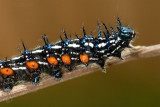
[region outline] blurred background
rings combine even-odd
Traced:
[[[152,45],[160,43],[160,11],[160,0],[0,0],[0,59],[3,60],[6,56],[10,58],[19,54],[17,47],[21,47],[20,41],[23,40],[28,50],[34,49],[36,47],[43,44],[40,36],[45,32],[51,42],[55,42],[59,40],[59,35],[62,35],[62,29],[65,28],[68,33],[82,35],[82,24],[84,24],[87,32],[93,31],[94,36],[98,34],[97,21],[104,21],[108,26],[112,25],[115,29],[117,25],[116,18],[119,16],[123,25],[128,26],[135,30],[137,34],[133,45]],[[107,75],[99,71],[92,74],[81,77],[53,86],[7,101],[0,103],[0,107],[23,107],[33,106],[36,107],[70,107],[74,106],[79,107],[126,107],[154,107],[160,106],[160,57],[153,57],[155,58],[142,59],[126,63],[107,69]]]

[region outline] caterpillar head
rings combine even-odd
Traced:
[[[122,26],[120,21],[118,17],[117,19],[118,23],[119,23],[119,27],[117,27],[118,31],[118,34],[120,38],[127,41],[132,41],[130,40],[134,39],[135,35],[135,31],[128,27]]]

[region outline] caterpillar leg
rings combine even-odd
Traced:
[[[13,86],[13,84],[11,83],[4,85],[3,91],[6,92],[10,92],[12,90]]]
[[[5,78],[3,84],[3,91],[6,92],[10,92],[11,91],[13,87],[15,82],[12,78],[8,77],[9,78]]]
[[[62,78],[62,72],[60,71],[56,73],[55,76],[54,80],[58,81],[59,80]]]
[[[120,52],[117,56],[120,60],[124,60],[121,55],[121,54]]]
[[[48,73],[52,76],[54,76],[54,80],[60,80],[62,77],[62,73],[61,68],[58,67],[60,66],[56,66],[52,65],[50,67],[50,73]]]
[[[39,83],[40,77],[40,73],[35,71],[36,72],[31,73],[31,80],[32,84],[37,85]]]
[[[102,71],[102,72],[106,73],[106,69],[104,68],[105,60],[106,59],[102,59],[100,58],[97,62],[97,64],[101,67]]]

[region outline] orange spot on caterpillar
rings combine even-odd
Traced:
[[[37,62],[35,61],[28,61],[26,64],[28,68],[33,69],[38,69],[38,67],[39,67]]]
[[[64,55],[61,57],[63,62],[64,63],[67,65],[70,65],[71,63],[71,61],[70,56],[66,55]]]
[[[47,57],[47,59],[48,63],[52,65],[53,63],[53,65],[57,65],[58,63],[57,59],[55,57],[51,56],[49,57]]]
[[[81,62],[86,63],[90,62],[89,61],[89,58],[87,54],[80,54],[80,58]]]
[[[13,70],[10,68],[2,68],[0,71],[1,73],[8,76],[13,74]]]

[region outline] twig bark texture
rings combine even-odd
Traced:
[[[90,64],[86,70],[86,67],[84,65],[80,65],[76,67],[76,69],[70,72],[65,72],[62,79],[59,81],[55,81],[52,76],[47,76],[43,78],[41,80],[39,85],[32,85],[30,82],[26,83],[20,84],[14,87],[11,92],[6,92],[0,91],[0,102],[3,101],[8,100],[12,98],[20,96],[28,93],[33,92],[46,87],[69,80],[80,76],[95,72],[96,71],[100,70],[100,67],[98,65],[94,64]],[[105,64],[106,69],[107,67],[123,63],[128,61],[137,59],[142,58],[148,57],[159,56],[160,54],[160,44],[156,45],[150,46],[136,46],[133,48],[127,48],[122,52],[122,56],[124,60],[121,60],[117,58],[113,57],[108,58]]]

